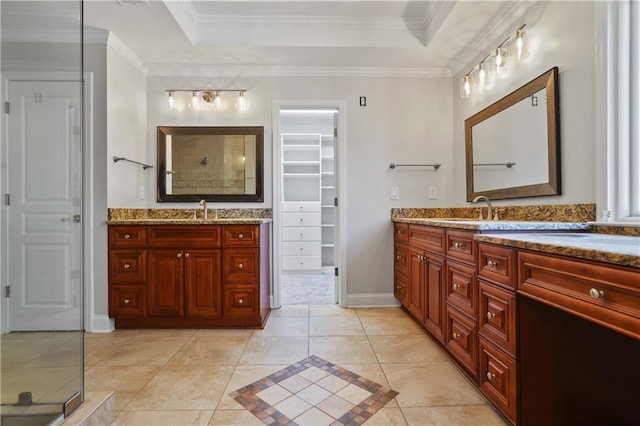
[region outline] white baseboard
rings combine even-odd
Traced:
[[[401,305],[392,293],[376,293],[374,294],[355,294],[347,295],[347,307],[396,307]]]
[[[94,315],[91,319],[90,327],[87,327],[87,332],[96,333],[112,333],[115,329],[115,324],[113,319],[105,315]]]

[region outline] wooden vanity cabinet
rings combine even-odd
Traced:
[[[478,301],[476,264],[477,250],[477,244],[473,238],[475,233],[470,231],[446,229],[446,262],[445,299],[446,313],[445,344],[450,353],[473,379],[477,379],[478,363],[478,345],[477,341],[478,327]]]
[[[444,256],[445,233],[442,228],[410,224],[408,228],[408,245],[409,249],[408,268],[408,293],[406,307],[421,324],[439,341],[443,342],[444,307],[443,302],[445,261]]]
[[[479,340],[479,387],[483,394],[515,425],[518,414],[516,380],[517,371],[516,332],[516,249],[484,243],[479,243],[478,248]]]
[[[165,327],[169,328],[192,327],[225,327],[240,326],[259,327],[263,325],[269,311],[269,263],[268,224],[256,225],[230,225],[159,225],[135,226],[121,225],[109,227],[109,260],[110,316],[115,318],[117,328]]]

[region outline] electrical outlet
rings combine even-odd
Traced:
[[[399,187],[397,186],[392,186],[390,190],[390,199],[393,200],[398,200],[399,198]]]
[[[431,199],[437,199],[437,187],[435,186],[429,186],[428,189],[428,198]]]

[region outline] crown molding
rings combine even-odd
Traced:
[[[453,75],[455,75],[467,68],[472,68],[471,64],[475,65],[475,62],[480,60],[493,50],[506,34],[513,32],[516,28],[525,23],[523,18],[529,9],[537,3],[535,1],[527,0],[517,0],[488,28],[484,30],[473,38],[473,42],[466,46],[464,50],[455,55],[449,66]]]
[[[200,64],[149,64],[147,76],[154,77],[187,76],[192,77],[388,77],[411,78],[450,78],[452,74],[449,69],[435,68],[406,68],[384,67],[296,67],[249,65],[222,65]]]
[[[138,56],[117,37],[114,33],[110,32],[108,38],[107,45],[112,48],[116,51],[144,75],[147,76],[149,66]]]

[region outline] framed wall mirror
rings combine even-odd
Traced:
[[[264,126],[248,127],[191,127],[157,126],[157,164],[158,202],[183,202],[198,201],[202,199],[215,202],[263,202],[263,166]]]
[[[559,108],[558,68],[554,67],[548,71],[486,108],[465,120],[466,175],[467,201],[472,201],[477,195],[483,195],[493,199],[503,199],[561,194],[560,163],[560,133]]]

